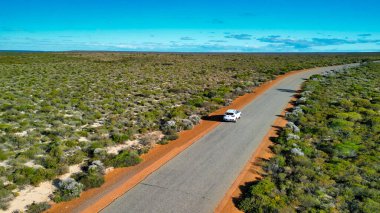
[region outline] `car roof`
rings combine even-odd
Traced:
[[[229,109],[225,112],[228,113],[234,113],[238,110],[233,109]]]

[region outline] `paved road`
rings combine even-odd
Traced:
[[[281,113],[295,91],[300,86],[304,79],[314,74],[333,69],[340,69],[344,67],[354,66],[358,64],[312,69],[310,71],[288,77],[257,98],[242,110],[244,116],[236,123],[223,123],[159,169],[129,191],[112,203],[102,211],[106,213],[125,212],[140,213],[144,212],[155,213],[164,213],[173,212],[177,213],[186,212],[192,213],[197,212],[212,212],[241,171],[252,154],[271,127],[277,115]]]

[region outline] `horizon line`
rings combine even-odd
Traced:
[[[58,51],[46,50],[0,50],[0,53],[82,53],[138,53],[150,53],[155,54],[153,53],[170,54],[226,54],[319,54],[334,54],[367,53],[380,53],[380,51],[324,51],[317,51],[313,52],[307,51],[304,52],[300,51],[290,51],[280,52],[282,51],[274,52],[269,51],[247,52],[243,52],[235,51],[237,52],[230,51],[232,52],[226,51],[189,51],[145,51],[111,50],[62,50]]]

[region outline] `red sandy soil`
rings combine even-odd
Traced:
[[[180,132],[177,140],[172,141],[166,145],[157,145],[146,154],[142,155],[143,162],[135,166],[124,168],[117,168],[105,175],[105,182],[101,187],[88,190],[82,193],[80,197],[73,200],[52,205],[52,208],[46,212],[90,212],[88,213],[98,212],[119,197],[135,186],[149,175],[158,169],[163,165],[190,146],[221,123],[219,122],[202,120],[200,123],[190,130]],[[252,92],[239,97],[233,101],[231,105],[222,108],[210,114],[211,115],[219,115],[224,113],[229,108],[241,109],[252,101],[268,89],[290,75],[294,75],[304,70],[300,70],[287,73],[278,77],[274,80],[267,82],[256,88]],[[270,143],[264,141],[262,145],[255,151],[256,155],[263,153],[263,151],[267,150]],[[91,204],[85,204],[90,199],[96,197],[105,192],[106,190],[107,192]],[[127,175],[131,177],[126,181],[121,181],[122,178]],[[233,185],[236,189],[241,183],[240,181]],[[233,205],[231,196],[227,198],[231,201],[229,203]],[[225,208],[219,206],[216,210],[221,210]],[[250,177],[254,178],[258,176],[252,174]],[[246,171],[251,171],[251,168],[247,167]],[[227,203],[225,198],[221,203]],[[270,155],[263,155],[267,157]]]

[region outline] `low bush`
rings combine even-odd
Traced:
[[[83,185],[85,190],[92,188],[99,187],[104,183],[105,166],[103,164],[100,160],[96,160],[92,162],[87,164],[87,165],[82,167],[83,172],[76,173],[72,175],[72,178]]]
[[[8,209],[9,205],[8,202],[14,198],[14,196],[12,192],[13,189],[11,187],[4,185],[3,181],[1,179],[0,181],[0,209],[4,210]]]
[[[70,178],[58,182],[58,188],[53,194],[53,201],[56,202],[68,201],[74,198],[79,197],[84,188],[84,185],[75,181],[74,179]]]
[[[130,135],[128,134],[113,133],[112,132],[110,136],[113,141],[117,143],[122,143],[130,139]]]
[[[8,156],[7,152],[4,152],[1,148],[0,151],[0,161],[3,161],[7,159],[8,157]]]
[[[39,168],[35,168],[23,166],[19,167],[17,167],[8,177],[9,180],[18,185],[28,185],[28,184],[36,186],[41,182],[46,180],[50,180],[55,177],[56,174],[52,171],[47,169]]]
[[[141,162],[141,158],[139,156],[137,152],[128,150],[124,150],[116,156],[112,155],[109,156],[105,163],[108,166],[112,166],[116,168],[119,167],[124,167],[133,166]]]
[[[177,132],[169,132],[168,134],[164,136],[164,140],[169,141],[175,140],[178,139],[179,136]]]
[[[41,213],[49,209],[52,206],[47,202],[43,202],[37,203],[33,202],[32,204],[26,206],[26,212],[29,213]]]
[[[81,163],[84,159],[85,159],[86,155],[83,151],[79,150],[77,150],[67,156],[66,161],[68,165],[72,165]]]
[[[78,182],[82,184],[83,184],[84,188],[82,189],[87,190],[93,188],[100,187],[104,182],[104,175],[98,172],[92,172],[84,173],[86,172],[81,172],[73,175],[72,178],[73,178]]]

